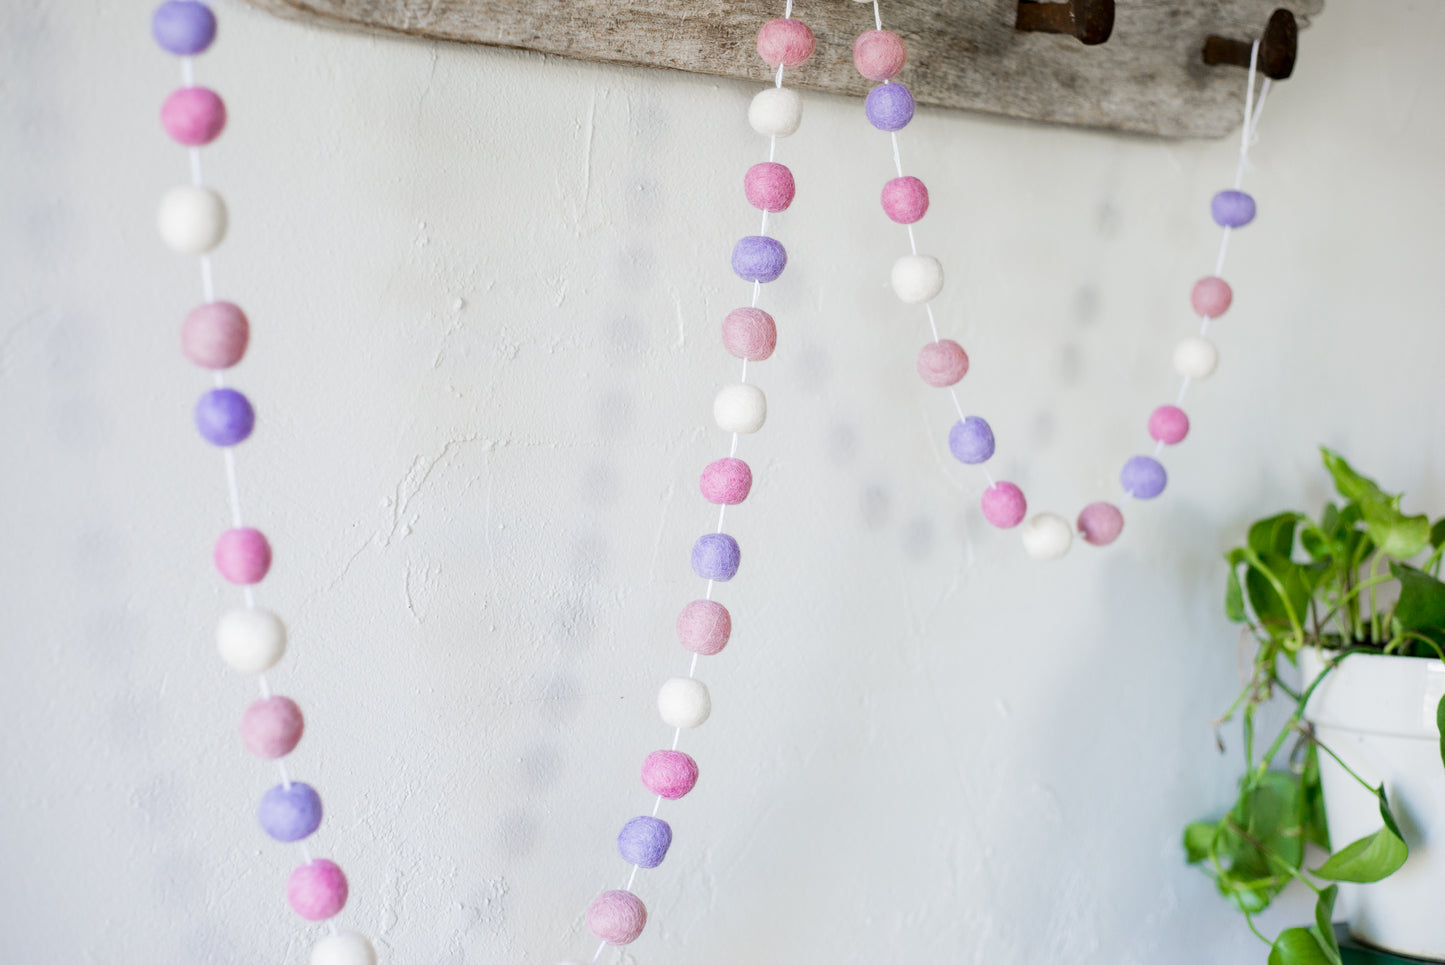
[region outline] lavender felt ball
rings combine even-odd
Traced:
[[[695,542],[691,556],[691,563],[695,573],[701,578],[721,582],[729,581],[735,576],[740,564],[740,548],[735,539],[729,535],[721,533],[710,533],[702,536]]]
[[[318,793],[309,785],[293,781],[289,786],[279,785],[272,787],[262,798],[258,811],[258,820],[265,832],[275,840],[288,843],[302,840],[316,831],[322,821],[322,804]]]
[[[913,119],[915,104],[912,95],[904,85],[897,83],[886,83],[874,87],[867,96],[865,102],[865,113],[870,123],[877,129],[888,132],[895,132],[905,127]]]
[[[203,53],[214,40],[217,29],[216,18],[208,6],[195,0],[169,0],[155,9],[152,20],[152,34],[158,45],[169,53],[185,56]]]
[[[627,822],[619,834],[617,841],[619,853],[625,861],[644,869],[657,868],[664,859],[672,841],[672,830],[667,822],[652,816],[639,816]]]
[[[995,449],[995,440],[989,424],[980,417],[970,416],[965,420],[955,423],[949,434],[949,446],[952,453],[959,461],[971,465],[983,463],[993,456]]]
[[[738,241],[733,251],[731,262],[734,272],[745,281],[767,283],[775,280],[782,274],[787,262],[787,256],[783,245],[775,239],[767,236],[746,236]]]
[[[1165,488],[1167,481],[1167,474],[1163,466],[1155,459],[1145,456],[1136,456],[1129,459],[1123,468],[1120,478],[1122,487],[1135,498],[1150,499],[1157,497]]]
[[[218,388],[209,391],[200,398],[194,410],[195,423],[200,434],[209,442],[218,446],[231,446],[244,441],[253,431],[255,420],[254,410],[245,396],[236,390],[228,388]]]
[[[1211,213],[1214,221],[1221,227],[1240,228],[1250,223],[1256,215],[1256,203],[1249,194],[1236,190],[1225,190],[1217,193],[1211,201]]]

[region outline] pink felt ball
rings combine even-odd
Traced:
[[[789,168],[782,164],[774,162],[760,162],[750,167],[744,175],[744,193],[750,204],[761,210],[774,213],[787,210],[795,196],[795,181]]]
[[[218,301],[204,304],[192,310],[183,322],[181,333],[181,349],[187,359],[199,366],[211,369],[224,369],[234,365],[244,356],[249,340],[249,324],[244,312],[231,302]]]
[[[272,561],[271,549],[264,535],[254,528],[236,528],[225,531],[217,540],[214,550],[214,561],[218,570],[225,579],[234,584],[247,585],[258,583],[266,576]]]
[[[243,714],[240,730],[243,742],[249,752],[262,759],[277,759],[289,754],[297,745],[304,732],[304,718],[298,705],[287,697],[273,696],[252,703]]]
[[[676,628],[679,639],[683,647],[691,652],[706,655],[713,655],[723,650],[729,640],[731,629],[730,613],[721,603],[709,600],[694,600],[686,605],[677,617]]]
[[[736,458],[729,457],[714,461],[705,467],[700,480],[700,490],[708,501],[716,505],[736,505],[742,503],[749,494],[752,481],[751,469],[746,462]]]
[[[1104,546],[1113,542],[1121,532],[1124,524],[1124,517],[1118,508],[1108,502],[1095,502],[1087,506],[1080,512],[1077,522],[1077,528],[1085,542],[1097,546]]]
[[[227,117],[224,102],[214,91],[203,87],[185,87],[175,91],[164,101],[161,111],[162,125],[172,139],[183,145],[198,146],[209,144],[221,134],[225,126]]]
[[[668,800],[680,799],[693,789],[698,779],[699,769],[695,760],[688,754],[674,750],[659,750],[653,752],[646,758],[642,770],[642,782],[650,791]]]
[[[1203,317],[1216,318],[1225,313],[1232,303],[1232,289],[1223,279],[1215,276],[1207,276],[1196,282],[1191,293],[1191,306],[1196,314]]]
[[[994,526],[1005,529],[1016,526],[1026,517],[1027,505],[1023,492],[1014,484],[1007,482],[997,482],[983,493],[981,507],[984,517]]]
[[[929,195],[925,184],[916,177],[904,176],[887,181],[882,190],[881,201],[885,213],[892,221],[902,224],[911,224],[920,220],[927,211],[929,204]]]
[[[898,35],[886,30],[872,30],[859,35],[854,42],[854,64],[859,73],[868,80],[881,81],[888,80],[898,75],[905,65],[907,56],[905,44]]]
[[[775,19],[760,27],[757,39],[757,50],[761,58],[770,66],[793,68],[801,65],[813,54],[815,47],[815,36],[807,25],[795,19]]]
[[[1172,405],[1161,405],[1151,414],[1148,424],[1148,431],[1152,438],[1167,445],[1177,444],[1187,436],[1190,424],[1186,413],[1181,409]]]
[[[335,863],[325,859],[317,859],[297,867],[290,875],[287,887],[287,895],[290,905],[297,914],[310,921],[322,921],[335,916],[344,908],[348,895],[348,884],[344,873]]]
[[[918,354],[916,365],[918,374],[929,385],[935,387],[945,387],[953,385],[960,381],[968,371],[969,359],[962,347],[956,341],[945,339],[925,344]]]
[[[587,926],[594,935],[605,943],[613,945],[626,945],[636,940],[644,929],[647,918],[645,906],[636,895],[628,891],[614,890],[604,892],[593,901],[586,913]]]
[[[774,319],[766,312],[756,308],[741,308],[731,311],[722,323],[722,341],[728,352],[736,357],[750,361],[762,361],[770,357],[776,347],[777,335]]]

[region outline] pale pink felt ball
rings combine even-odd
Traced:
[[[1121,533],[1124,523],[1123,515],[1118,508],[1108,502],[1096,502],[1086,506],[1080,513],[1077,522],[1077,528],[1085,542],[1097,546],[1104,546],[1113,542]]]
[[[736,357],[750,361],[762,361],[770,357],[776,347],[777,335],[774,319],[764,310],[749,307],[736,309],[727,314],[722,324],[722,341],[728,352]]]
[[[273,696],[252,703],[243,714],[240,731],[244,745],[255,756],[265,759],[276,759],[288,755],[296,746],[304,733],[304,718],[298,705],[287,697]]]
[[[651,753],[645,760],[642,770],[642,782],[652,792],[668,800],[679,800],[695,787],[699,773],[698,765],[690,755],[677,750],[659,750]]]
[[[1203,317],[1215,318],[1224,314],[1232,303],[1232,289],[1223,279],[1215,276],[1207,276],[1197,281],[1191,292],[1191,306],[1196,314]]]
[[[929,385],[935,387],[945,387],[954,385],[962,379],[969,369],[969,359],[962,347],[956,341],[945,339],[925,344],[918,354],[916,365],[918,374]]]
[[[1016,526],[1026,517],[1027,505],[1023,492],[1014,484],[1007,482],[997,482],[984,492],[981,501],[982,512],[988,522],[997,527],[1005,529]]]
[[[1161,405],[1151,414],[1148,424],[1148,431],[1152,438],[1167,445],[1177,444],[1187,436],[1190,425],[1188,417],[1182,409],[1172,405]]]
[[[709,600],[695,600],[684,606],[677,619],[676,628],[679,640],[684,648],[694,653],[705,655],[713,655],[723,650],[730,638],[731,626],[730,612],[720,603]]]
[[[716,505],[736,505],[742,503],[749,494],[752,481],[751,470],[747,463],[737,458],[729,457],[714,461],[706,466],[701,476],[700,483],[701,492],[708,501]]]
[[[181,333],[181,349],[186,358],[198,366],[211,369],[224,369],[234,365],[244,356],[249,341],[249,324],[244,312],[236,305],[224,300],[201,305],[189,312],[183,323]]]
[[[770,66],[793,68],[801,65],[813,54],[815,47],[815,37],[807,25],[796,19],[775,19],[760,27],[757,39],[757,50],[761,58]]]
[[[744,183],[745,197],[754,207],[771,213],[782,212],[788,208],[795,196],[795,181],[790,169],[782,164],[774,162],[761,162],[751,166],[745,174]]]
[[[859,35],[854,42],[854,66],[863,77],[876,81],[888,80],[898,75],[906,64],[907,55],[905,43],[897,34],[886,30],[872,30]]]
[[[264,535],[254,528],[236,528],[225,531],[217,540],[214,550],[214,561],[218,570],[225,579],[234,584],[247,585],[258,583],[266,576],[272,561],[271,549]]]
[[[287,888],[288,901],[297,914],[310,921],[322,921],[335,916],[344,908],[348,895],[348,884],[344,873],[335,863],[325,859],[317,859],[294,869],[289,878]]]
[[[224,102],[214,91],[203,87],[185,87],[175,91],[164,101],[161,111],[161,124],[174,141],[186,146],[201,146],[211,143],[221,134],[225,126],[227,117]]]
[[[928,210],[929,202],[929,195],[925,184],[916,177],[902,176],[886,182],[881,192],[881,203],[886,215],[894,222],[902,224],[911,224],[920,220]]]
[[[587,926],[594,935],[605,943],[613,945],[626,945],[636,940],[644,929],[647,918],[646,910],[641,900],[633,893],[621,890],[605,891],[593,901],[586,913]]]

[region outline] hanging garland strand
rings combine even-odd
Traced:
[[[764,24],[757,37],[758,55],[776,71],[773,85],[754,95],[747,116],[752,129],[769,139],[768,159],[749,168],[743,179],[744,196],[762,214],[758,233],[738,240],[730,257],[734,274],[752,285],[750,305],[730,311],[722,322],[722,345],[742,363],[739,381],[721,388],[713,402],[714,421],[731,439],[728,455],[707,465],[700,476],[700,493],[719,510],[715,530],[696,539],[691,552],[692,570],[706,582],[704,596],[683,606],[675,627],[682,646],[692,654],[687,676],[667,679],[657,697],[662,722],[674,730],[670,746],[650,753],[642,765],[641,782],[656,797],[650,813],[627,820],[617,838],[618,853],[631,868],[623,889],[604,891],[586,910],[587,927],[601,941],[591,959],[595,964],[608,945],[627,945],[639,937],[647,921],[646,907],[632,889],[639,871],[660,866],[673,840],[670,824],[657,816],[664,800],[678,800],[692,790],[700,773],[695,759],[678,749],[683,731],[701,726],[711,713],[709,688],[696,677],[700,657],[718,654],[729,642],[733,622],[726,606],[712,599],[716,585],[730,581],[738,571],[741,553],[737,541],[724,531],[727,509],[746,500],[754,479],[749,465],[737,457],[740,436],[757,432],[765,422],[767,409],[764,391],[748,380],[749,364],[770,358],[778,340],[774,318],[758,306],[763,285],[780,277],[788,261],[783,245],[767,233],[769,215],[787,210],[795,195],[792,171],[775,160],[778,139],[793,134],[801,123],[802,105],[798,93],[783,86],[784,70],[802,65],[814,52],[815,40],[810,28],[792,17],[793,0],[788,0],[783,17]]]
[[[941,338],[931,302],[942,290],[945,275],[937,257],[919,253],[913,225],[929,210],[928,190],[921,180],[905,175],[897,135],[914,117],[914,99],[906,87],[895,80],[907,62],[906,48],[900,36],[884,29],[878,0],[857,0],[872,3],[875,28],[856,37],[853,62],[862,77],[879,82],[866,96],[865,113],[872,126],[889,134],[897,177],[885,183],[880,200],[886,216],[906,227],[910,252],[894,261],[890,281],[896,296],[905,303],[923,305],[933,339],[918,354],[916,369],[926,384],[947,390],[958,418],[947,436],[951,453],[963,464],[980,467],[988,483],[981,500],[981,511],[989,523],[1003,530],[1019,526],[1025,551],[1036,560],[1056,559],[1068,553],[1075,531],[1061,515],[1042,511],[1027,519],[1026,496],[1015,483],[995,480],[986,465],[996,451],[995,435],[985,418],[965,414],[955,387],[969,370],[969,357],[956,341]],[[1189,301],[1200,322],[1199,334],[1180,341],[1172,357],[1181,380],[1174,403],[1156,407],[1146,425],[1155,444],[1151,454],[1129,457],[1119,477],[1124,493],[1119,503],[1157,497],[1164,490],[1168,476],[1159,458],[1165,446],[1182,442],[1189,430],[1189,420],[1181,406],[1191,382],[1207,379],[1217,367],[1218,351],[1207,337],[1209,324],[1229,308],[1233,292],[1221,276],[1231,232],[1252,222],[1257,211],[1253,198],[1240,189],[1271,80],[1266,77],[1256,103],[1254,93],[1259,47],[1256,41],[1251,54],[1240,148],[1233,187],[1213,196],[1210,212],[1222,235],[1213,274],[1197,281]],[[1085,542],[1099,547],[1112,543],[1122,531],[1124,520],[1120,506],[1102,500],[1088,505],[1079,513],[1075,527]]]
[[[289,904],[304,920],[329,922],[331,932],[312,948],[311,965],[376,965],[376,955],[369,940],[356,932],[339,931],[331,920],[343,909],[349,892],[346,876],[334,862],[312,856],[306,841],[322,824],[321,798],[311,786],[291,779],[284,759],[299,743],[305,726],[301,710],[292,699],[272,693],[265,673],[283,658],[287,645],[286,627],[276,614],[257,606],[255,588],[271,568],[272,550],[264,534],[244,524],[234,448],[252,435],[256,414],[247,396],[227,384],[225,372],[243,359],[251,330],[245,313],[231,301],[217,301],[210,253],[221,243],[227,230],[228,213],[220,194],[205,185],[200,148],[213,142],[223,132],[227,117],[224,102],[213,90],[195,85],[193,57],[209,49],[218,31],[214,12],[200,0],[169,0],[154,10],[151,34],[162,49],[179,57],[183,86],[167,97],[161,109],[162,126],[172,139],[189,149],[190,183],[171,188],[161,199],[157,221],[162,240],[177,253],[198,256],[204,302],[188,314],[181,329],[181,349],[190,362],[212,371],[214,386],[203,394],[194,409],[194,424],[205,441],[221,449],[227,486],[231,527],[222,533],[214,547],[214,565],[226,581],[241,587],[244,606],[221,615],[216,640],[221,657],[234,671],[256,677],[261,697],[245,710],[240,727],[243,744],[256,757],[274,761],[281,782],[263,794],[256,814],[263,831],[275,841],[298,844],[304,861],[289,874],[286,891]]]

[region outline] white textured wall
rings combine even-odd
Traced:
[[[1122,543],[1041,567],[977,517],[980,480],[947,458],[948,406],[911,372],[923,327],[883,284],[904,237],[876,209],[889,152],[856,103],[808,95],[804,129],[779,147],[801,184],[798,202],[774,223],[793,263],[764,297],[782,327],[776,359],[755,368],[772,408],[766,430],[743,443],[760,485],[729,522],[745,551],[741,576],[719,594],[736,615],[734,645],[703,666],[716,714],[683,744],[703,764],[700,790],[664,811],[678,834],[671,857],[637,884],[655,920],[631,952],[637,962],[1233,963],[1263,960],[1262,950],[1178,854],[1178,828],[1227,801],[1236,764],[1213,753],[1209,721],[1233,696],[1235,631],[1222,619],[1220,551],[1251,517],[1326,494],[1313,447],[1329,442],[1436,514],[1445,508],[1439,374],[1445,7],[1425,1],[1334,5],[1304,37],[1300,70],[1271,100],[1249,185],[1263,214],[1231,247],[1236,306],[1217,328],[1223,367],[1189,402],[1195,432],[1170,458],[1166,496],[1132,510]],[[349,922],[376,934],[391,963],[528,962],[591,954],[579,917],[591,895],[626,878],[610,842],[624,819],[651,806],[635,775],[643,755],[669,738],[652,709],[656,685],[687,666],[669,626],[696,589],[686,551],[715,516],[695,492],[696,472],[726,445],[707,417],[713,388],[736,373],[715,336],[720,317],[748,294],[725,267],[732,240],[755,227],[739,181],[764,148],[743,120],[750,85],[484,50],[307,30],[224,3],[222,40],[199,70],[228,100],[234,121],[206,162],[233,209],[234,229],[215,262],[220,289],[251,312],[255,342],[236,380],[257,401],[261,428],[239,451],[245,508],[278,549],[261,597],[291,621],[294,652],[272,679],[311,715],[292,772],[320,787],[330,811],[315,846],[351,873]],[[209,640],[217,612],[234,599],[209,568],[209,544],[226,520],[220,458],[195,438],[188,411],[207,380],[178,356],[176,326],[199,295],[194,264],[163,251],[152,230],[155,199],[187,169],[154,120],[177,69],[147,41],[148,3],[9,1],[0,6],[0,518],[6,683],[0,743],[0,958],[8,962],[301,962],[313,936],[284,906],[283,884],[296,852],[263,839],[251,811],[274,773],[243,754],[233,728],[253,689],[223,669]],[[1175,387],[1167,354],[1189,325],[1186,293],[1214,256],[1206,201],[1232,174],[1234,143],[1169,144],[924,110],[903,137],[908,167],[931,184],[934,206],[919,235],[950,271],[939,315],[975,360],[963,396],[1000,434],[999,471],[1023,484],[1035,506],[1064,512],[1111,493],[1121,460],[1145,447],[1144,419]]]

